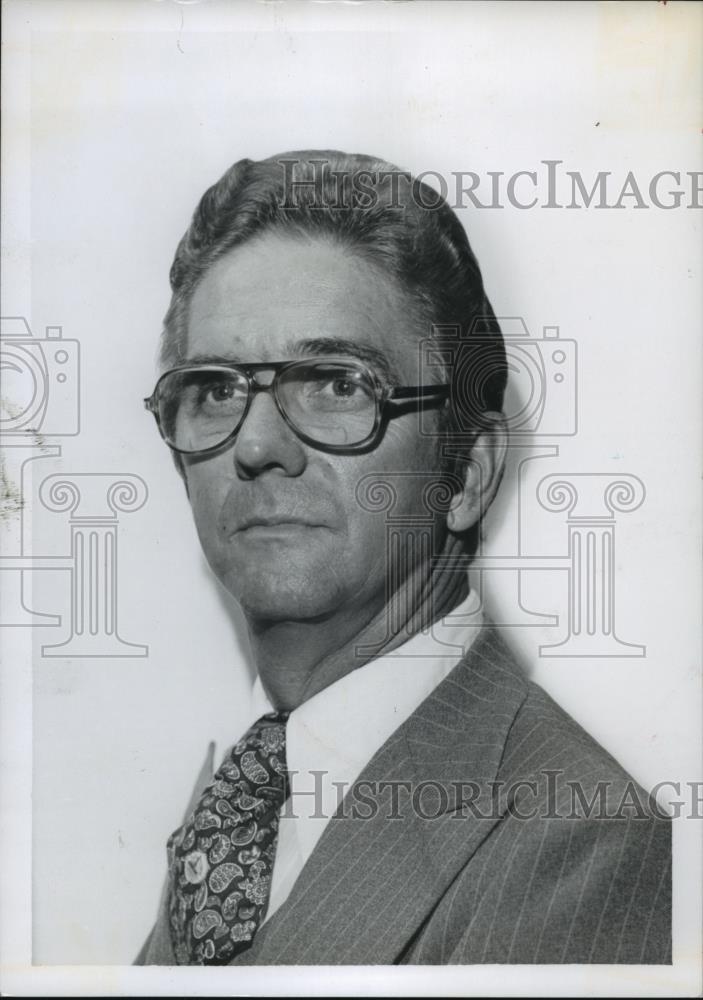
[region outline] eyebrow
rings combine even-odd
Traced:
[[[195,365],[221,365],[242,364],[241,359],[233,355],[229,355],[213,353],[198,353],[184,357],[180,364],[184,366]]]
[[[387,355],[381,350],[369,344],[361,343],[340,338],[313,338],[297,342],[293,348],[294,352],[323,356],[328,355],[347,355],[355,358],[370,365],[389,382],[399,382],[398,374]]]
[[[388,357],[382,350],[371,345],[341,338],[309,338],[290,344],[285,352],[293,356],[307,355],[320,356],[347,355],[370,365],[391,384],[398,384],[400,380],[398,373]],[[184,359],[183,365],[216,365],[247,364],[246,360],[234,354],[198,353]]]

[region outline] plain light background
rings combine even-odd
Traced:
[[[235,160],[299,148],[334,148],[376,154],[417,172],[544,170],[542,159],[560,159],[590,182],[599,170],[612,170],[616,193],[630,169],[645,188],[655,172],[700,170],[701,6],[692,4],[305,4],[109,2],[10,5],[6,20],[23,46],[24,116],[9,119],[18,152],[29,153],[29,173],[13,170],[13,147],[5,142],[2,165],[13,184],[5,258],[3,315],[27,315],[36,336],[53,324],[81,343],[82,430],[62,443],[62,459],[37,462],[33,485],[54,471],[135,473],[149,485],[147,506],[120,519],[119,615],[122,638],[150,646],[147,659],[46,659],[40,647],[66,634],[59,629],[33,630],[33,961],[38,964],[131,964],[152,924],[165,869],[165,839],[179,823],[210,739],[221,752],[241,734],[250,677],[241,622],[203,563],[182,485],[141,401],[154,385],[157,338],[169,299],[168,272],[176,245],[202,192]],[[616,602],[618,635],[648,648],[642,659],[539,659],[538,645],[556,640],[558,629],[516,628],[508,638],[535,678],[644,785],[700,779],[699,548],[701,224],[696,210],[516,210],[460,211],[498,316],[523,316],[534,338],[551,324],[579,345],[579,434],[560,441],[560,456],[535,462],[537,477],[554,472],[631,473],[645,482],[647,499],[638,512],[618,517]],[[697,954],[699,918],[693,887],[700,881],[696,823],[677,823],[675,883],[677,910],[675,959],[683,964]],[[524,575],[526,604],[537,612],[566,613],[566,575],[536,572]],[[33,503],[32,542],[35,555],[68,552],[68,522]],[[497,514],[487,525],[487,553],[514,551],[515,479],[508,475]],[[529,554],[566,553],[564,517],[536,518],[525,541]],[[35,574],[33,609],[67,614],[67,574]],[[509,614],[510,600],[497,574],[488,581],[492,609]],[[621,969],[609,986],[634,987]]]

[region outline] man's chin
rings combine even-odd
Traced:
[[[252,622],[319,621],[331,616],[338,610],[344,598],[334,580],[330,579],[321,565],[315,571],[299,572],[295,573],[293,566],[285,565],[285,558],[276,571],[267,571],[263,566],[253,573],[250,566],[243,575],[233,570],[220,576],[221,582],[239,605],[246,617]]]
[[[308,595],[304,598],[297,594],[274,595],[270,594],[261,595],[249,593],[237,600],[246,618],[252,623],[259,623],[268,625],[299,622],[318,623],[332,617],[338,609],[329,599],[323,599],[321,594],[318,600],[314,595]]]

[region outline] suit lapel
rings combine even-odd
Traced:
[[[483,628],[465,658],[376,753],[346,797],[337,816],[331,819],[284,905],[258,932],[252,948],[234,960],[235,964],[392,964],[403,953],[455,876],[500,818],[492,815],[492,788],[509,730],[528,690],[519,669],[492,626]],[[460,808],[469,799],[473,809]]]

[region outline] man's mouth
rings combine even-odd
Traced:
[[[262,530],[308,529],[324,527],[322,523],[309,519],[279,515],[264,516],[257,515],[241,522],[232,533],[233,535],[251,531]]]

